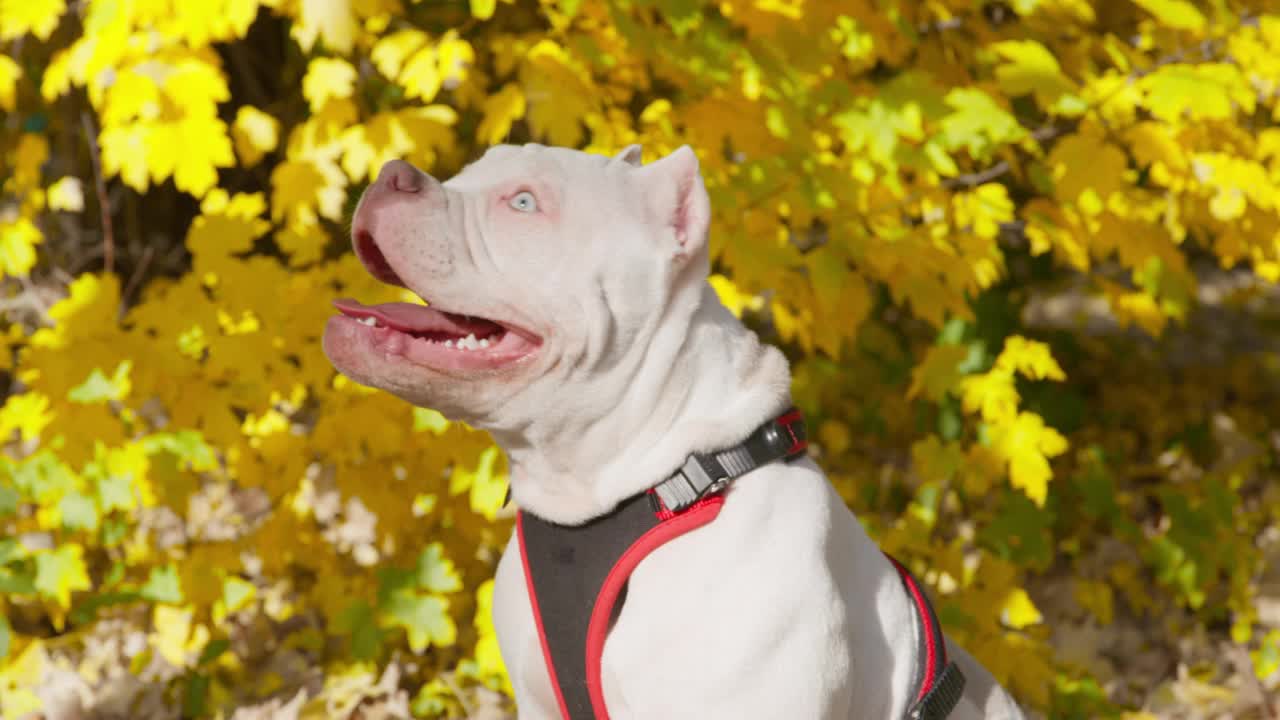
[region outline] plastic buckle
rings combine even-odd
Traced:
[[[790,444],[782,453],[788,457],[798,454],[807,448],[807,439],[802,416],[800,410],[794,409],[776,419],[775,423],[785,429],[787,436],[789,436]]]
[[[690,455],[682,467],[664,482],[654,488],[664,506],[671,511],[679,511],[694,503],[716,483],[717,479],[711,477],[695,455]]]

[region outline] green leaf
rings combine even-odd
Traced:
[[[1049,512],[1039,507],[1023,493],[1005,489],[1003,493],[1003,499],[995,517],[979,533],[980,540],[998,555],[1021,565],[1042,568],[1047,566],[1053,558],[1050,530],[1053,517]]]
[[[84,404],[103,403],[110,401],[119,401],[127,397],[131,389],[129,375],[132,364],[131,360],[125,360],[118,365],[112,378],[108,379],[99,368],[95,368],[86,381],[68,392],[68,399],[73,402]]]
[[[202,651],[197,661],[197,666],[204,666],[214,661],[230,648],[230,641],[226,638],[219,638],[208,643]]]
[[[99,514],[93,499],[81,493],[77,490],[72,490],[63,496],[58,505],[63,527],[68,530],[80,530],[97,531],[99,524]]]
[[[137,498],[134,492],[132,478],[127,475],[110,475],[97,478],[96,487],[103,514],[115,510],[128,511],[137,506]]]
[[[1018,141],[1026,136],[1026,132],[1012,115],[994,101],[987,93],[975,88],[956,88],[947,94],[945,101],[955,111],[941,120],[942,137],[950,150],[966,149],[972,158],[979,160],[989,159],[999,147]]]
[[[143,448],[150,454],[165,451],[171,453],[187,465],[189,469],[199,472],[212,470],[218,467],[217,459],[211,447],[205,442],[200,432],[185,430],[172,433],[158,433],[142,439]]]
[[[0,517],[14,514],[17,510],[21,497],[17,490],[7,483],[0,485]]]
[[[202,717],[206,716],[206,706],[210,682],[209,677],[201,672],[190,676],[187,682],[183,702],[183,717],[191,718]]]
[[[0,661],[7,658],[11,646],[12,630],[6,615],[0,613]]]
[[[380,609],[380,615],[384,622],[394,627],[401,627],[406,631],[411,649],[416,653],[422,653],[429,645],[450,646],[456,642],[456,627],[449,613],[447,599],[433,595],[424,595],[407,591],[398,591],[390,595]]]
[[[251,583],[236,576],[228,576],[223,583],[221,600],[225,611],[229,613],[237,611],[248,605],[256,595],[256,587]]]
[[[160,567],[153,567],[147,580],[140,590],[141,596],[154,603],[182,604],[184,598],[178,573],[173,563]]]
[[[383,634],[378,625],[374,609],[366,601],[358,600],[347,607],[336,620],[335,627],[341,632],[349,633],[351,638],[351,654],[356,661],[371,661],[376,659],[381,651]]]
[[[67,544],[50,551],[42,551],[35,555],[36,569],[35,588],[44,596],[54,600],[64,609],[69,608],[71,595],[74,591],[91,589],[91,584],[83,557],[83,548],[77,544]]]
[[[461,589],[462,583],[453,563],[445,556],[442,544],[435,541],[422,550],[418,558],[416,572],[416,580],[418,587],[436,593],[444,593],[455,592]]]

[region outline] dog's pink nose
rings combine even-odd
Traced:
[[[407,193],[417,193],[423,190],[426,185],[426,175],[409,163],[402,160],[391,160],[384,164],[379,173],[377,182],[382,183],[392,190]]]

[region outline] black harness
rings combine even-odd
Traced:
[[[807,445],[801,413],[794,409],[756,429],[742,444],[716,453],[691,455],[682,468],[656,487],[625,500],[610,513],[579,526],[559,526],[522,511],[516,515],[519,546],[539,638],[563,720],[608,720],[601,680],[601,655],[609,626],[622,604],[626,583],[633,570],[649,553],[672,539],[713,521],[725,501],[723,490],[731,480],[769,462],[790,460],[804,454]],[[956,665],[948,661],[943,633],[923,588],[901,564],[891,558],[915,610],[918,663],[913,680],[914,698],[905,716],[906,720],[941,720],[949,714],[961,697],[965,679]]]

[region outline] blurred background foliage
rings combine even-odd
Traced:
[[[795,397],[810,419],[818,460],[876,538],[929,582],[946,626],[1030,707],[1050,717],[1272,717],[1280,674],[1280,384],[1280,3],[1263,0],[616,0],[0,0],[0,380],[5,394],[0,426],[0,713],[17,717],[502,717],[511,707],[488,613],[493,568],[510,531],[502,456],[485,436],[336,376],[318,346],[331,298],[405,299],[369,278],[349,252],[346,224],[356,199],[384,161],[401,157],[445,178],[494,143],[535,141],[607,153],[642,142],[647,162],[687,142],[698,151],[713,203],[713,284],[729,306],[793,360]]]

